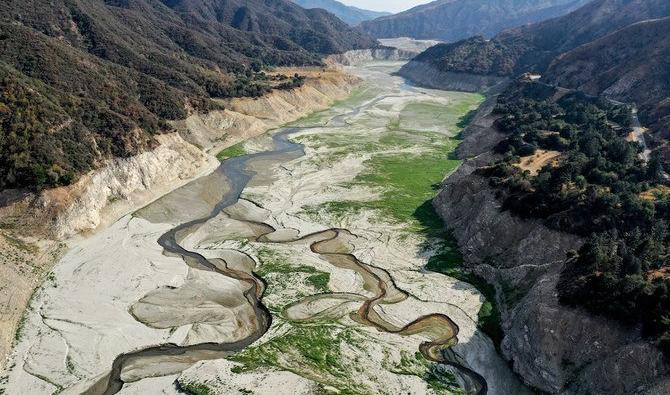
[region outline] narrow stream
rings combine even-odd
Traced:
[[[229,181],[229,188],[208,216],[184,223],[172,229],[160,237],[158,242],[166,252],[181,256],[189,266],[211,271],[237,279],[243,279],[243,273],[231,270],[223,271],[200,254],[184,249],[177,241],[177,234],[191,230],[215,217],[225,209],[238,201],[242,192],[255,173],[247,169],[251,161],[261,159],[272,159],[278,162],[289,160],[304,155],[303,145],[289,141],[289,135],[299,132],[302,128],[286,128],[272,135],[273,150],[231,158],[223,162],[216,171],[225,175]],[[272,316],[260,300],[262,281],[252,281],[252,287],[245,295],[255,312],[258,327],[250,336],[237,342],[227,343],[205,343],[188,346],[181,346],[174,344],[166,344],[120,355],[114,360],[106,387],[102,393],[106,395],[118,393],[123,387],[124,383],[120,377],[124,366],[143,358],[152,358],[164,356],[177,357],[182,360],[195,362],[203,358],[203,352],[213,352],[218,354],[207,359],[224,357],[233,352],[241,350],[253,343],[265,334],[271,325]],[[88,393],[97,393],[100,387],[97,383]]]

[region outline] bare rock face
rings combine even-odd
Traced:
[[[44,224],[46,233],[58,239],[66,238],[83,231],[90,231],[126,213],[134,208],[138,208],[199,175],[212,170],[217,166],[216,160],[182,139],[177,133],[158,136],[160,145],[155,149],[127,158],[119,158],[111,160],[104,166],[83,177],[74,185],[45,191],[38,197],[32,208],[34,218],[48,219]]]
[[[347,66],[357,64],[368,61],[379,60],[386,60],[393,61],[408,60],[419,54],[417,52],[394,48],[377,48],[375,49],[370,49],[354,50],[339,54],[331,55],[326,58],[326,62]]]
[[[641,339],[637,331],[622,327],[604,318],[595,316],[581,309],[566,308],[558,303],[555,288],[562,265],[554,265],[548,273],[537,280],[527,295],[511,310],[506,322],[508,326],[502,346],[503,354],[513,361],[514,369],[528,382],[544,391],[552,393],[601,394],[629,394],[641,391],[668,372],[662,351]]]
[[[302,86],[289,90],[275,90],[258,98],[235,98],[224,101],[225,110],[214,111],[204,114],[194,114],[183,120],[172,123],[183,138],[196,146],[215,153],[221,149],[256,136],[317,111],[325,109],[335,101],[347,97],[360,82],[357,77],[332,69],[301,69],[286,69],[284,74],[298,73],[307,77]]]
[[[668,386],[661,381],[669,371],[661,351],[644,340],[637,329],[623,327],[614,322],[579,309],[559,305],[556,288],[557,281],[564,264],[566,250],[579,248],[583,241],[579,237],[550,229],[540,221],[521,219],[502,209],[487,179],[475,173],[476,169],[494,162],[498,158],[491,150],[504,136],[493,128],[494,117],[490,114],[497,98],[491,97],[481,106],[472,123],[463,133],[464,140],[457,153],[465,160],[460,168],[445,180],[441,190],[433,202],[437,212],[453,232],[465,257],[465,264],[496,287],[505,335],[501,345],[503,355],[528,385],[549,393],[599,394],[657,393]]]
[[[430,88],[471,92],[487,91],[498,85],[507,81],[508,79],[491,75],[480,75],[441,71],[427,63],[414,60],[403,66],[399,72],[400,75],[419,85]]]

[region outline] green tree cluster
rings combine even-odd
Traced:
[[[542,219],[548,227],[584,236],[587,241],[579,251],[572,252],[558,284],[559,301],[611,317],[631,325],[641,324],[645,334],[656,338],[665,351],[670,352],[670,201],[660,159],[654,158],[647,163],[640,158],[640,145],[625,138],[630,133],[631,111],[629,107],[579,93],[569,93],[558,99],[554,89],[537,83],[522,83],[511,88],[499,98],[495,112],[499,117],[496,126],[508,136],[496,147],[505,159],[479,171],[496,189],[505,209],[523,217]],[[539,149],[560,151],[560,161],[547,165],[534,175],[513,165],[522,157],[530,155]]]

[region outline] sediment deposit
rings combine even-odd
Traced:
[[[174,393],[175,378],[181,387],[202,386],[221,393],[254,389],[294,388],[299,392],[358,388],[373,393],[396,390],[418,393],[438,393],[462,388],[467,392],[522,393],[523,388],[498,356],[490,340],[477,328],[477,316],[484,298],[469,284],[423,269],[437,239],[427,238],[415,220],[393,219],[383,207],[389,186],[370,184],[375,162],[408,154],[418,160],[443,157],[446,147],[455,147],[456,125],[477,97],[408,87],[401,78],[388,75],[401,64],[377,63],[354,69],[368,84],[337,106],[244,144],[248,154],[225,161],[217,171],[184,186],[73,246],[55,268],[52,282],[43,284],[34,298],[9,369],[8,388],[39,393],[54,392],[126,393],[146,389]],[[441,127],[420,130],[428,115]],[[431,182],[420,187],[431,191]]]

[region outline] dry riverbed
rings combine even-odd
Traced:
[[[182,248],[206,258],[217,270],[205,270],[192,259],[165,253],[156,240],[176,225],[208,216],[233,181],[218,171],[181,188],[72,247],[34,297],[3,384],[8,393],[101,393],[117,355],[165,343],[186,347],[209,343],[230,343],[243,340],[263,326],[253,302],[258,295],[273,319],[264,337],[238,352],[196,351],[185,357],[159,355],[132,360],[121,368],[122,393],[177,393],[177,386],[191,394],[458,393],[478,391],[483,377],[490,393],[520,393],[524,391],[477,324],[490,315],[491,306],[473,285],[423,269],[432,258],[432,267],[457,267],[459,254],[451,250],[429,205],[437,183],[460,163],[449,158],[468,113],[483,99],[478,95],[413,88],[389,73],[399,69],[400,63],[373,63],[349,69],[366,81],[348,100],[289,125],[296,128],[290,138],[304,145],[304,155],[260,158],[248,163],[255,174],[237,202],[205,221],[176,233],[176,240]],[[270,136],[260,136],[221,153],[221,159],[268,150],[273,145]]]

